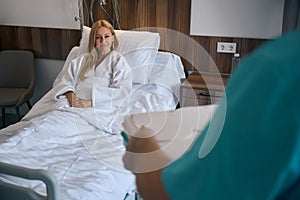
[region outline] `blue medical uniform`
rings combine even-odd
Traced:
[[[226,94],[220,103],[220,105],[210,123],[197,139],[189,151],[180,158],[165,168],[162,174],[163,183],[169,196],[173,199],[186,199],[233,200],[252,199],[256,200],[275,199],[279,197],[283,199],[300,199],[300,31],[296,31],[267,42],[250,55],[243,59],[226,87]],[[206,156],[199,156],[200,147],[204,145],[204,138],[211,133],[209,126],[215,126],[220,121],[226,109],[224,124],[216,143]]]

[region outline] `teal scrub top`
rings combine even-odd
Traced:
[[[280,198],[300,199],[300,30],[267,42],[250,55],[244,58],[240,63],[237,70],[233,75],[226,87],[226,93],[214,115],[210,123],[197,139],[191,148],[183,156],[166,167],[162,173],[162,180],[168,194],[173,200],[202,199],[216,200],[223,199],[237,200],[247,199],[262,200]],[[216,143],[208,154],[203,157],[199,156],[199,150],[204,144],[204,138],[213,131],[208,131],[210,126],[214,131],[214,126],[221,122],[225,110],[226,114],[223,128]]]

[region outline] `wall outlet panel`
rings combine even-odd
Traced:
[[[218,42],[217,45],[217,52],[222,53],[236,53],[236,43],[219,42]]]

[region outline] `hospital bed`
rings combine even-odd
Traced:
[[[0,187],[0,191],[5,191],[6,188],[33,190],[38,194],[36,198],[40,196],[48,196],[50,183],[50,192],[55,194],[50,195],[52,199],[98,199],[113,199],[120,200],[135,197],[136,191],[134,175],[123,167],[122,159],[125,149],[120,133],[124,116],[129,114],[156,111],[174,110],[178,104],[180,80],[185,76],[180,57],[172,53],[158,51],[160,42],[159,34],[150,32],[122,31],[116,31],[120,44],[119,52],[124,56],[132,68],[133,88],[128,98],[120,109],[114,113],[115,123],[111,132],[103,131],[101,124],[107,116],[95,115],[95,113],[69,112],[63,109],[64,103],[53,102],[53,94],[51,89],[39,100],[20,122],[0,130]],[[60,73],[52,85],[58,83],[72,59],[86,52],[89,31],[89,27],[84,27],[83,34],[80,45],[72,48]],[[45,184],[43,182],[46,176],[51,180]],[[30,180],[43,177],[41,180]]]

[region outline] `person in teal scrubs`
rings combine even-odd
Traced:
[[[185,154],[175,161],[170,161],[165,167],[148,172],[136,173],[134,166],[138,165],[139,159],[128,158],[129,152],[145,153],[160,149],[159,148],[154,137],[141,139],[133,136],[128,142],[127,151],[123,158],[125,167],[135,173],[137,182],[138,191],[144,200],[151,199],[177,199],[182,200],[193,199],[228,199],[232,200],[251,199],[300,199],[300,58],[300,29],[267,42],[250,55],[244,58],[226,86],[226,95],[221,101],[210,123],[195,141],[192,146]],[[214,126],[219,121],[226,106],[226,115],[223,128],[215,145],[204,157],[199,154],[201,148],[205,142],[204,138],[210,133],[209,126]],[[142,127],[138,134],[152,130]]]

